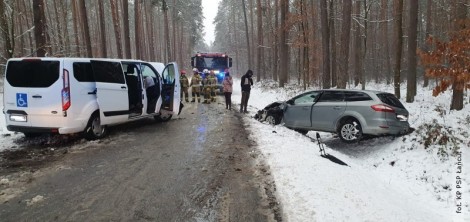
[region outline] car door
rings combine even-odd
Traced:
[[[97,100],[100,111],[101,125],[106,125],[128,121],[129,106],[128,90],[120,61],[95,60],[91,60],[94,75],[96,83],[97,93]]]
[[[315,105],[312,106],[312,112],[311,121],[312,130],[317,130],[333,132],[336,131],[335,127],[337,119],[346,111],[346,102],[344,98],[344,91],[328,90],[323,92]]]
[[[311,128],[311,110],[320,91],[311,91],[313,92],[308,92],[300,95],[288,101],[286,108],[284,112],[284,121],[286,126],[294,128]]]
[[[165,66],[162,75],[162,109],[168,110],[173,112],[173,114],[179,114],[180,110],[180,105],[181,101],[180,94],[180,87],[179,76],[180,76],[178,67],[176,63],[170,63]]]

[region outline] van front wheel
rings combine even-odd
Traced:
[[[94,113],[89,120],[84,132],[85,138],[89,140],[93,140],[100,139],[106,136],[107,132],[107,127],[102,125],[101,124],[100,117],[99,113]]]

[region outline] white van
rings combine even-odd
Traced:
[[[136,60],[73,58],[72,58],[14,58],[7,61],[4,83],[4,105],[3,109],[6,119],[7,130],[21,132],[28,136],[32,136],[42,133],[50,133],[69,134],[83,132],[87,139],[96,139],[104,137],[107,132],[107,126],[126,122],[151,116],[158,120],[167,121],[174,115],[179,115],[182,107],[180,101],[179,72],[177,64],[171,63],[165,66],[161,63],[152,63]]]

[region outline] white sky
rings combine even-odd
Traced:
[[[215,37],[214,33],[215,27],[213,23],[213,21],[217,13],[220,0],[202,0],[203,13],[204,17],[205,17],[203,22],[204,26],[204,33],[205,31],[204,39],[205,43],[209,45],[214,41]]]

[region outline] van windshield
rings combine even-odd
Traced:
[[[7,65],[6,75],[6,79],[11,86],[16,87],[45,88],[49,87],[59,79],[60,71],[60,61],[47,61],[35,60],[33,61],[9,61]]]

